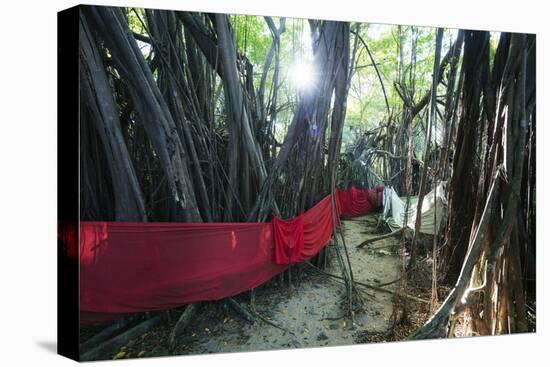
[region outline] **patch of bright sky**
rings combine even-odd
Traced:
[[[293,36],[296,40],[294,47],[294,55],[288,70],[288,75],[293,87],[299,90],[304,90],[313,87],[316,81],[317,74],[313,62],[313,56],[311,35],[311,31],[308,20],[303,19],[291,19]]]
[[[370,40],[378,40],[382,38],[386,33],[390,31],[391,27],[391,25],[383,24],[368,24],[367,34],[367,38]]]
[[[490,31],[490,41],[492,45],[492,46],[495,50],[499,42],[500,38],[501,32],[496,32],[492,31],[491,33]]]
[[[138,46],[144,56],[144,57],[148,57],[152,50],[151,45],[145,42],[139,41],[141,40],[136,40]]]

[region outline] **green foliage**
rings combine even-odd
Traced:
[[[257,70],[261,68],[263,64],[272,40],[270,31],[263,17],[259,16],[236,15],[231,17],[231,22],[235,36],[237,48],[240,53],[244,54]]]
[[[403,106],[403,102],[393,83],[403,83],[409,94],[413,94],[415,104],[431,89],[435,47],[436,28],[424,27],[360,23],[359,34],[369,48],[385,88],[391,116],[395,120],[399,120]],[[357,41],[356,59],[352,73],[346,112],[346,128],[344,129],[342,150],[359,134],[388,122],[389,116],[379,77],[363,44]],[[278,95],[277,101],[278,109],[275,133],[277,140],[282,141],[292,118],[294,109],[299,98],[299,92],[293,84],[289,74],[293,65],[298,62],[308,62],[313,59],[311,33],[308,20],[302,19],[286,18],[286,30],[280,37],[280,60],[279,81],[277,86],[272,85],[274,59],[267,73],[265,94],[267,99],[276,86]],[[245,56],[253,66],[255,87],[259,87],[262,73],[268,53],[273,41],[273,37],[264,16],[232,15],[229,18],[239,53]],[[131,31],[140,34],[148,34],[137,15],[143,20],[145,16],[143,9],[128,9],[126,13]],[[422,146],[425,120],[424,114],[419,114],[413,121],[415,133],[415,150]],[[458,29],[445,29],[442,48],[442,58],[447,52],[457,37]],[[490,49],[492,59],[498,42],[499,33],[492,33]],[[223,110],[223,92],[218,100],[220,115]],[[444,95],[446,88],[443,84],[438,86],[438,95]],[[351,48],[355,43],[355,36],[352,32],[350,40]],[[273,17],[274,24],[278,27],[280,18]],[[355,31],[357,24],[352,23],[350,28]],[[149,47],[143,47],[144,54],[149,51]],[[400,47],[403,54],[400,59]],[[224,119],[221,115],[218,122]]]
[[[140,17],[144,22],[145,17],[145,13],[144,9],[140,8],[127,8],[126,13],[129,27],[132,32],[139,34],[145,34],[147,33],[140,20]],[[139,16],[139,18],[137,17],[136,12]]]

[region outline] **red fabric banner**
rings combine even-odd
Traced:
[[[198,301],[215,300],[235,295],[258,286],[286,268],[274,262],[274,247],[271,223],[164,223],[82,222],[80,244],[80,305],[82,322],[112,318],[125,313],[168,309]]]
[[[284,220],[274,217],[272,223],[210,223],[80,222],[80,300],[81,322],[85,323],[101,321],[118,317],[128,313],[169,309],[197,301],[216,300],[235,295],[263,284],[291,264],[310,259],[328,243],[333,233],[333,215],[363,215],[371,211],[374,205],[366,204],[368,190],[355,190],[355,194],[337,190],[335,198],[337,212],[333,213],[331,204],[332,196],[327,196],[313,207],[295,218]]]

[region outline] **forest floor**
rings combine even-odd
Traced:
[[[306,264],[298,271],[292,271],[292,287],[286,279],[282,287],[278,281],[272,281],[256,289],[255,304],[256,311],[265,319],[279,327],[271,325],[259,319],[253,323],[245,320],[222,302],[205,302],[190,325],[179,338],[175,350],[168,350],[167,342],[172,326],[165,324],[131,341],[123,349],[124,358],[252,351],[346,345],[383,341],[400,340],[427,318],[423,305],[412,305],[414,320],[396,326],[401,314],[400,302],[395,295],[362,288],[363,310],[356,313],[352,323],[349,317],[345,286],[339,281],[314,271]],[[399,255],[400,239],[390,238],[380,240],[358,250],[356,246],[368,238],[381,234],[376,230],[378,215],[369,215],[342,221],[342,229],[356,281],[374,285],[392,282],[400,277],[401,259]],[[328,246],[330,260],[325,271],[340,276],[340,270],[333,248]],[[248,293],[235,298],[241,305],[250,305]],[[398,281],[384,288],[396,293],[402,282]],[[173,312],[173,322],[180,316]],[[114,355],[108,355],[104,359],[112,359]]]

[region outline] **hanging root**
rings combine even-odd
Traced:
[[[360,244],[356,246],[357,249],[362,248],[368,244],[376,241],[388,238],[399,235],[404,231],[405,227],[399,229],[389,233],[379,236],[370,238],[364,241]]]
[[[79,349],[81,354],[83,354],[87,352],[97,345],[111,338],[118,333],[124,331],[132,322],[132,316],[116,321],[99,332],[85,342],[81,344]]]
[[[295,336],[295,334],[289,330],[269,320],[258,312],[253,305],[250,310],[238,303],[235,299],[230,297],[231,298],[227,298],[227,302],[229,306],[233,309],[243,318],[247,321],[253,323],[258,319],[259,319],[265,323],[270,325],[276,328]]]
[[[188,305],[176,323],[171,332],[168,341],[169,347],[172,351],[176,346],[178,337],[181,335],[195,317],[197,311],[199,307],[199,303],[193,303]]]
[[[416,302],[428,304],[430,303],[430,301],[414,296],[404,293],[400,293],[389,290],[381,287],[382,286],[377,286],[365,283],[358,281],[354,281],[354,284],[370,289],[381,292],[393,295],[400,298],[405,298]],[[311,267],[316,271],[324,275],[338,279],[344,280],[343,278],[334,274],[329,273],[322,270],[316,267],[312,264],[308,262],[304,262]],[[400,280],[401,278],[398,279],[383,285],[387,285],[392,284]]]
[[[234,298],[230,297],[228,298],[227,299],[227,303],[231,308],[237,312],[237,314],[247,321],[251,323],[255,323],[255,319],[253,315],[243,306],[237,302]]]
[[[80,361],[87,361],[96,360],[102,358],[106,355],[110,355],[117,351],[121,347],[128,343],[131,340],[147,332],[155,327],[165,321],[165,313],[161,313],[148,320],[141,323],[119,335],[101,344],[85,353],[80,356]]]

